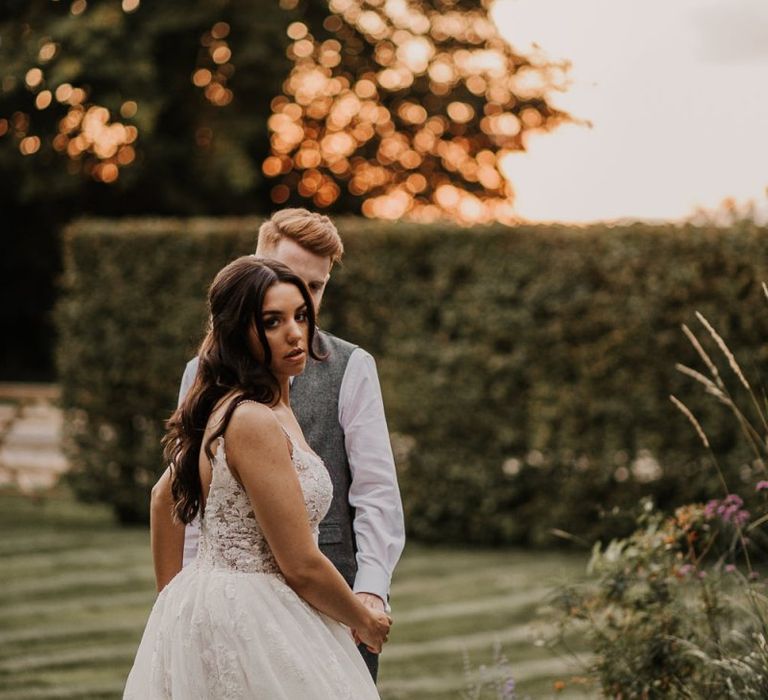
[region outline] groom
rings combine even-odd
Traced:
[[[319,545],[364,604],[375,609],[386,609],[392,573],[404,546],[403,513],[375,362],[367,351],[321,330],[317,332],[318,349],[327,356],[322,363],[309,358],[304,373],[293,379],[290,403],[310,447],[323,459],[333,481],[334,495],[328,514],[320,525]],[[341,260],[344,247],[336,228],[328,217],[301,209],[286,209],[276,213],[260,227],[256,254],[283,262],[304,280],[318,313],[333,264]],[[170,473],[167,469],[152,491],[151,506],[152,549],[159,590],[178,572],[183,565],[196,557],[199,532],[199,520],[185,529],[171,517]],[[187,364],[181,384],[179,403],[194,382],[197,358]],[[375,681],[378,668],[378,656],[358,646]]]

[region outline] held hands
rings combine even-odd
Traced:
[[[365,616],[363,624],[353,630],[353,637],[357,644],[364,644],[369,651],[376,654],[381,653],[383,645],[387,640],[392,623],[392,619],[384,610],[385,606],[383,601],[376,595],[361,592],[355,594],[365,607]]]

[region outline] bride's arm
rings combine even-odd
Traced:
[[[168,467],[160,478],[151,491],[150,518],[151,548],[158,592],[164,588],[182,568],[185,531],[184,525],[173,517],[173,499],[171,489],[171,473]]]
[[[334,566],[320,551],[312,535],[301,488],[290,457],[287,440],[275,416],[268,407],[253,403],[243,403],[233,414],[226,432],[227,463],[247,491],[256,516],[288,585],[315,608],[354,629],[372,651],[379,652],[386,637],[391,622],[385,613],[368,609],[358,600]]]

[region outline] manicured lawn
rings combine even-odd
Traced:
[[[64,699],[95,700],[118,699],[155,595],[147,530],[116,527],[105,508],[78,504],[60,490],[38,501],[12,493],[0,494],[0,700]],[[571,580],[583,572],[585,556],[550,553],[429,548],[410,544],[396,573],[391,596],[396,625],[382,659],[379,686],[384,700],[439,700],[462,697],[469,679],[498,675],[493,648],[499,644],[517,682],[518,698],[594,697],[570,683],[563,692],[554,692],[553,682],[568,679],[580,670],[535,642],[548,632],[542,611],[548,594],[559,581]]]

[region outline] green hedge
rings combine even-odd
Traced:
[[[427,541],[541,544],[551,542],[553,528],[586,538],[622,534],[633,527],[629,511],[642,495],[653,494],[662,507],[718,494],[716,481],[692,430],[667,399],[671,391],[686,400],[704,424],[734,484],[754,479],[732,421],[696,386],[673,370],[677,361],[698,366],[698,360],[679,329],[683,321],[695,328],[694,310],[701,311],[722,332],[756,384],[768,358],[768,308],[761,299],[760,280],[768,280],[767,230],[745,225],[725,230],[667,226],[460,228],[339,219],[348,255],[335,273],[320,317],[325,328],[366,348],[377,356],[410,534]],[[202,335],[205,289],[222,264],[253,249],[258,220],[171,220],[82,221],[69,228],[65,237],[65,274],[57,318],[61,340],[58,355],[76,489],[83,496],[112,502],[123,521],[146,519],[149,488],[162,467],[159,444],[163,420],[173,410],[182,368]]]

